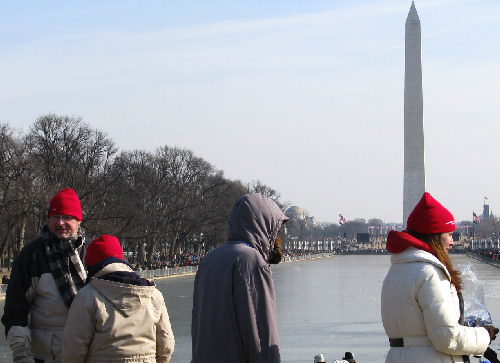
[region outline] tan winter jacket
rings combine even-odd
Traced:
[[[94,276],[90,283],[80,290],[74,300],[70,309],[63,339],[63,362],[71,363],[86,362],[154,362],[168,363],[174,350],[174,339],[167,311],[162,294],[153,286],[139,286],[100,279],[99,277],[114,271],[132,271],[129,266],[121,263],[113,263],[106,266]]]

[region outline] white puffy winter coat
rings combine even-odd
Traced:
[[[391,347],[386,357],[386,363],[404,363],[463,362],[462,355],[481,355],[488,347],[490,340],[487,330],[481,327],[468,327],[462,326],[458,323],[460,315],[458,296],[455,287],[451,283],[450,276],[444,265],[432,254],[422,250],[411,247],[402,252],[391,255],[391,266],[383,284],[381,300],[381,307],[382,319],[385,331],[389,338],[403,338],[405,347]]]

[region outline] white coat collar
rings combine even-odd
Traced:
[[[444,265],[432,254],[428,252],[416,248],[410,247],[399,253],[391,255],[391,264],[397,264],[418,262],[429,263],[434,265],[442,270],[451,282],[451,277],[448,271]]]

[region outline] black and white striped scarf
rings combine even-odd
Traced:
[[[44,242],[45,251],[49,264],[49,268],[54,279],[57,287],[65,304],[69,308],[78,290],[83,287],[86,279],[86,272],[82,263],[83,257],[79,256],[83,249],[85,239],[83,230],[79,229],[77,237],[65,239],[59,239],[50,233],[48,228],[44,228],[42,235]]]

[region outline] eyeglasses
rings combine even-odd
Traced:
[[[64,222],[69,222],[75,219],[75,217],[67,215],[53,215],[49,217],[49,219],[55,222],[63,221]]]

